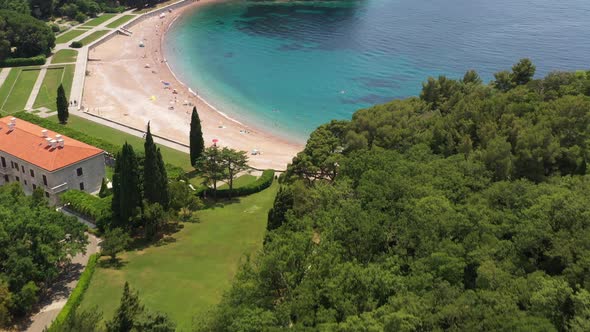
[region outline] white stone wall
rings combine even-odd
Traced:
[[[22,187],[26,194],[31,194],[33,190],[33,184],[41,188],[49,194],[49,199],[52,204],[58,204],[59,194],[69,189],[79,189],[79,182],[84,182],[84,191],[94,193],[100,190],[102,180],[105,176],[105,162],[103,154],[98,155],[55,171],[50,172],[20,159],[12,156],[0,151],[0,157],[5,157],[7,167],[3,168],[0,162],[0,185],[5,184],[5,175],[8,175],[9,182],[15,182],[17,176]],[[83,172],[83,176],[77,176],[77,168],[82,167]],[[19,164],[18,170],[11,167],[11,161]],[[52,189],[65,183],[65,185],[54,191]],[[43,174],[47,179],[47,186],[43,181]],[[30,170],[33,170],[34,177],[31,175]]]

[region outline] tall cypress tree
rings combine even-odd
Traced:
[[[140,210],[142,201],[140,187],[139,170],[137,158],[131,145],[125,142],[121,151],[117,156],[115,167],[115,172],[113,176],[113,195],[112,204],[113,220],[116,227],[122,227],[127,228],[131,227],[130,223],[136,216]]]
[[[168,209],[170,201],[167,172],[161,153],[160,148],[158,148],[156,155],[157,163],[159,174],[158,179],[159,181],[158,186],[160,194],[160,199],[159,204],[166,210]]]
[[[143,171],[144,187],[143,185],[144,193],[144,198],[151,203],[155,203],[160,201],[159,185],[160,181],[158,178],[160,175],[157,162],[156,149],[151,133],[150,127],[150,123],[148,123],[144,146],[145,155]]]
[[[194,107],[192,113],[191,117],[190,132],[190,159],[191,165],[195,165],[198,159],[202,156],[204,149],[204,142],[200,119],[198,115],[196,107]]]
[[[63,124],[67,123],[68,117],[69,119],[68,103],[67,98],[65,94],[65,91],[62,84],[60,84],[57,90],[57,96],[56,103],[59,122]]]
[[[168,181],[166,169],[161,154],[160,149],[156,147],[151,134],[150,124],[148,124],[145,144],[144,142],[145,155],[143,171],[144,185],[144,198],[150,203],[158,203],[165,209],[167,209],[169,204]]]

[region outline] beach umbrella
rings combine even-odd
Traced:
[[[215,138],[215,139],[212,140],[212,141],[215,147],[216,145],[219,140]]]
[[[153,101],[157,100],[156,99],[156,96],[153,96],[153,95],[149,98]]]

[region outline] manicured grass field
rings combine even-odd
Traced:
[[[78,51],[69,49],[62,49],[53,55],[51,63],[53,64],[56,63],[70,63],[75,62],[78,54]]]
[[[116,28],[124,24],[136,16],[137,15],[125,15],[121,17],[110,23],[105,27],[109,28]]]
[[[83,26],[92,27],[98,26],[99,25],[107,21],[117,15],[115,14],[104,14],[100,16],[85,23]]]
[[[104,140],[113,144],[122,146],[126,141],[133,146],[134,150],[139,151],[143,151],[144,140],[143,139],[103,125],[70,114],[67,126],[71,127],[87,134]],[[164,161],[171,164],[181,167],[187,171],[194,169],[190,166],[189,155],[180,151],[165,146],[157,145],[160,147]],[[57,116],[51,116],[48,119],[58,122]]]
[[[55,43],[58,44],[66,43],[86,32],[86,30],[73,29],[62,34],[57,37]]]
[[[6,81],[0,89],[0,110],[3,112],[14,112],[23,110],[39,74],[39,68],[13,68],[9,74]]]
[[[45,107],[51,110],[56,110],[57,89],[60,83],[63,85],[67,97],[69,96],[72,84],[75,67],[75,65],[64,65],[66,66],[49,68],[48,69],[34,104],[33,108]]]
[[[174,240],[160,246],[152,246],[146,249],[128,252],[120,255],[122,267],[118,269],[111,267],[98,267],[81,304],[81,309],[87,309],[97,306],[102,311],[104,320],[110,320],[119,302],[124,283],[128,281],[131,287],[139,292],[142,301],[149,309],[166,312],[177,325],[178,331],[191,331],[193,317],[197,314],[202,314],[219,302],[224,291],[228,289],[240,263],[247,254],[253,254],[261,247],[266,226],[267,213],[272,205],[278,187],[276,183],[268,189],[256,194],[236,200],[237,202],[199,212],[200,223],[192,224],[184,224],[184,229],[172,236]]]
[[[79,41],[85,46],[95,41],[103,36],[109,32],[109,30],[101,30],[99,31],[93,32],[93,33]]]

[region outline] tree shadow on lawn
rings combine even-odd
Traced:
[[[151,239],[147,239],[141,235],[133,238],[131,242],[128,246],[128,251],[140,251],[145,249],[151,246],[160,247],[177,241],[172,235],[178,232],[184,228],[183,224],[179,222],[168,222],[157,235],[157,236]]]
[[[98,262],[98,266],[105,269],[112,269],[119,270],[125,266],[126,266],[128,262],[124,261],[117,257],[113,261],[110,257],[106,259],[102,259]]]

